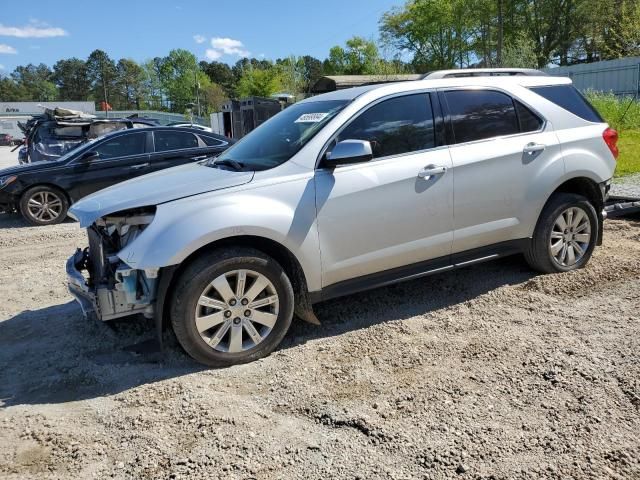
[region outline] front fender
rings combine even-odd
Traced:
[[[132,268],[143,269],[160,268],[179,264],[199,249],[216,241],[236,236],[257,236],[277,242],[289,250],[298,259],[307,279],[309,292],[320,289],[321,268],[316,219],[314,177],[304,177],[284,182],[261,186],[241,187],[225,191],[199,195],[159,205],[153,221],[136,240],[119,252],[118,256]]]

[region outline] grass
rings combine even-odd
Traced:
[[[620,152],[615,173],[615,177],[619,177],[640,172],[640,128],[633,130],[623,130],[620,134],[618,145]]]
[[[610,93],[594,92],[586,92],[586,97],[610,125],[619,132],[619,139],[618,146],[620,151],[615,176],[619,177],[640,172],[640,99],[628,97],[618,97]]]

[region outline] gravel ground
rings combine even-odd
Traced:
[[[3,479],[170,478],[362,478],[523,478],[640,479],[640,315],[640,217],[607,221],[605,240],[586,270],[563,275],[534,276],[518,256],[318,305],[321,328],[296,322],[279,350],[267,358],[245,366],[208,371],[193,363],[177,345],[170,332],[165,333],[165,355],[132,353],[127,347],[153,337],[152,325],[143,318],[109,324],[87,322],[65,289],[63,264],[69,254],[86,243],[84,232],[71,222],[52,227],[27,227],[17,215],[0,215],[0,475]],[[0,147],[0,168],[15,163],[14,155]]]
[[[185,356],[167,331],[165,356],[130,353],[124,347],[153,337],[152,326],[144,318],[110,325],[85,321],[65,289],[63,263],[76,246],[85,246],[85,235],[74,222],[52,227],[27,227],[17,216],[0,215],[0,475],[3,479],[172,478],[470,478],[521,479],[542,478],[640,478],[640,325],[640,218],[607,221],[605,242],[586,269],[563,275],[534,276],[518,257],[431,277],[322,304],[316,308],[322,327],[295,322],[282,347],[268,358],[243,366],[217,370],[204,370]]]
[[[610,195],[615,196],[640,199],[640,174],[635,174],[615,179],[612,185]]]

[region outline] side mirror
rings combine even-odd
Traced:
[[[83,154],[80,158],[81,161],[86,162],[90,162],[99,159],[99,153],[95,151],[88,151]]]
[[[370,161],[373,157],[372,147],[370,141],[360,140],[348,139],[337,143],[331,152],[327,154],[324,162],[326,166],[331,167],[341,165],[357,163]]]

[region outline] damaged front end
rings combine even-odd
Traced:
[[[155,208],[141,208],[108,215],[99,219],[87,229],[89,246],[83,250],[79,249],[68,259],[66,268],[69,290],[80,304],[86,317],[95,315],[100,320],[106,321],[135,314],[142,314],[149,318],[154,317],[154,304],[156,297],[158,278],[158,269],[139,270],[130,268],[118,255],[121,250],[134,241],[151,222],[155,214]]]

